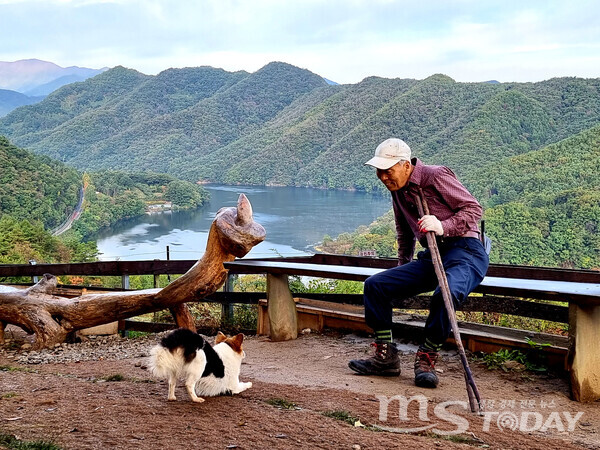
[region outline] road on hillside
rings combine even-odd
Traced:
[[[65,232],[70,229],[74,221],[78,219],[81,214],[82,210],[83,203],[84,197],[84,190],[83,185],[80,189],[80,194],[78,203],[75,209],[71,215],[67,219],[67,220],[54,230],[52,232],[52,236],[57,236]]]

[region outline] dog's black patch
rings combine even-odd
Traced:
[[[187,364],[195,358],[197,350],[208,346],[203,338],[198,334],[187,329],[181,328],[170,333],[161,339],[161,345],[172,352],[177,348],[182,347],[184,350],[184,358]]]
[[[217,378],[224,378],[224,365],[221,359],[214,349],[210,345],[206,345],[205,349],[204,349],[207,361],[205,369],[202,375],[203,378],[212,374]]]
[[[224,366],[222,361],[218,355],[210,345],[199,334],[195,333],[188,329],[180,328],[170,333],[161,339],[161,345],[172,352],[177,348],[182,347],[184,351],[184,358],[186,363],[191,362],[196,356],[197,350],[204,350],[207,362],[202,378],[212,374],[218,378],[224,378]]]

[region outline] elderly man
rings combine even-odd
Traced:
[[[436,388],[439,382],[435,369],[441,347],[450,334],[450,325],[427,242],[425,233],[431,231],[435,233],[454,305],[459,306],[484,278],[488,267],[488,257],[480,238],[478,223],[482,215],[482,207],[458,180],[449,167],[425,165],[417,158],[411,158],[411,150],[405,142],[399,139],[391,138],[384,141],[376,148],[374,157],[365,163],[377,169],[377,176],[391,193],[397,233],[399,265],[367,279],[364,286],[365,321],[375,332],[375,354],[372,358],[349,361],[349,368],[362,375],[399,376],[400,372],[400,362],[397,349],[392,339],[392,303],[394,299],[406,298],[425,292],[434,291],[425,328],[425,338],[418,350],[414,364],[415,384],[421,387]],[[430,214],[420,217],[415,202],[421,188],[429,207]],[[415,246],[417,238],[425,249],[413,260]]]

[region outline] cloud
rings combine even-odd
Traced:
[[[460,81],[480,81],[486,79],[515,80],[537,80],[561,75],[598,76],[600,33],[597,23],[600,7],[593,1],[562,2],[557,0],[538,2],[456,0],[452,2],[437,0],[418,2],[382,0],[299,0],[295,1],[265,0],[213,0],[191,1],[163,0],[0,0],[0,54],[4,60],[31,58],[47,59],[62,65],[97,67],[123,65],[148,73],[156,73],[170,67],[210,65],[227,69],[253,71],[274,60],[289,62],[339,82],[354,83],[368,76],[424,78],[434,73],[445,73]]]

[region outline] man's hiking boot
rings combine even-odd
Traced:
[[[357,360],[351,360],[348,365],[350,369],[362,375],[393,376],[399,376],[401,371],[400,366],[400,361],[397,348],[395,344],[390,342],[377,340],[370,345],[375,346],[375,355],[367,359]]]
[[[435,365],[439,357],[439,352],[431,351],[420,349],[417,352],[414,365],[415,379],[415,385],[420,387],[429,388],[436,388],[439,382],[439,380],[435,369]]]

